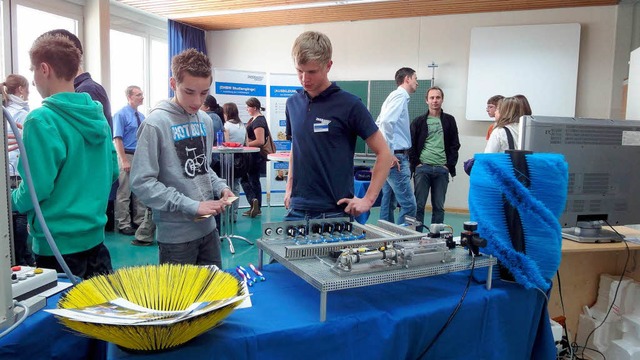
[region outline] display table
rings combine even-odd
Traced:
[[[227,184],[232,191],[234,190],[234,155],[241,153],[255,153],[260,151],[260,148],[254,147],[214,147],[212,151],[214,153],[220,154],[220,163],[221,173]],[[234,234],[233,212],[231,207],[220,216],[221,221],[220,228],[220,238],[229,242],[229,248],[231,253],[234,254],[235,252],[234,246],[232,240],[234,238],[244,241],[253,246],[253,242],[244,237]]]
[[[253,307],[234,311],[222,324],[175,350],[152,354],[134,354],[126,352],[112,344],[108,344],[107,355],[109,359],[306,359],[415,359],[435,336],[459,301],[468,279],[468,272],[463,272],[352,289],[336,292],[328,304],[329,319],[323,323],[318,321],[319,300],[317,290],[279,264],[265,266],[263,273],[268,279],[251,287]],[[492,290],[488,291],[483,284],[472,283],[459,312],[424,359],[529,359],[534,350],[543,359],[554,351],[549,326],[540,326],[539,321],[546,314],[544,297],[537,290],[527,290],[516,284],[494,281]],[[50,314],[40,311],[32,316],[14,332],[0,340],[0,359],[102,359],[99,349],[101,342],[75,335],[57,322]],[[57,296],[49,300],[48,307],[55,307]]]
[[[625,243],[580,243],[569,240],[563,240],[562,247],[562,256],[559,271],[566,318],[567,328],[574,338],[578,327],[578,320],[584,306],[592,306],[596,301],[601,274],[621,275],[627,256]],[[628,243],[630,251],[630,258],[628,268],[629,272],[624,275],[640,281],[640,267],[634,265],[640,258],[640,245]],[[563,315],[556,277],[554,281],[549,307],[549,312],[552,317]],[[615,227],[623,235],[640,234],[640,231],[624,227]]]
[[[279,264],[265,266],[264,272],[267,280],[251,287],[253,308],[235,310],[220,326],[202,335],[180,348],[168,352],[145,355],[127,353],[110,343],[108,347],[108,359],[377,359],[415,359],[432,340],[457,304],[467,283],[468,273],[459,273],[346,290],[335,293],[328,305],[331,316],[324,324],[318,321],[317,313],[319,300],[315,289]],[[536,351],[553,351],[553,341],[546,328],[539,326],[540,315],[546,313],[543,296],[537,290],[526,290],[518,285],[496,281],[489,292],[483,285],[472,283],[464,302],[455,318],[424,359],[505,359],[530,359],[537,338]]]

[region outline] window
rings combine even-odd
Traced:
[[[145,102],[140,111],[145,112],[158,101],[167,97],[168,79],[168,66],[167,23],[166,19],[128,7],[117,2],[109,2],[110,34],[110,70],[111,80],[107,84],[113,113],[126,104],[125,88],[130,85],[139,85],[145,93]],[[84,42],[84,4],[87,0],[0,0],[0,13],[2,17],[0,36],[4,46],[0,50],[0,60],[4,66],[0,70],[2,80],[10,73],[22,74],[32,83],[33,75],[30,69],[29,51],[35,39],[44,32],[55,29],[65,29],[77,35]],[[32,110],[40,106],[42,100],[36,89],[31,86],[29,103]],[[96,21],[94,16],[88,16],[87,22]],[[85,54],[85,61],[89,55]]]
[[[6,78],[6,71],[5,73],[7,67],[5,66],[6,62],[5,53],[5,36],[4,32],[5,20],[4,13],[5,15],[4,6],[4,1],[0,0],[0,40],[2,45],[0,47],[0,61],[2,61],[2,66],[0,69],[0,81],[4,81]]]
[[[148,96],[145,85],[145,65],[144,67],[145,40],[143,37],[111,29],[110,34],[110,46],[111,52],[110,56],[111,70],[111,87],[110,100],[113,115],[128,103],[125,93],[126,88],[131,85],[139,86],[143,91],[146,98]],[[138,108],[141,113],[147,113],[146,108],[147,100],[143,105]]]
[[[79,21],[75,19],[35,9],[21,5],[17,5],[16,10],[16,29],[15,38],[17,46],[17,53],[13,55],[17,62],[17,66],[14,65],[14,73],[22,75],[28,79],[30,84],[32,84],[33,74],[30,68],[31,65],[29,55],[29,51],[35,39],[44,32],[55,29],[65,29],[78,35]],[[29,104],[32,110],[41,106],[42,98],[36,89],[32,86],[30,89]]]
[[[169,65],[168,56],[169,52],[168,48],[168,44],[166,40],[159,41],[161,40],[152,39],[151,42],[150,57],[149,61],[150,65],[150,75],[148,99],[151,107],[155,106],[160,101],[168,97],[169,81],[168,69]]]
[[[111,2],[111,29],[110,33],[111,65],[111,101],[113,113],[121,109],[127,102],[124,92],[127,86],[132,85],[140,86],[144,93],[144,104],[137,109],[145,114],[161,100],[166,99],[168,95],[168,63],[167,20],[151,14],[140,12],[129,7],[123,7],[117,2]]]

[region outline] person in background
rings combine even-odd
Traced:
[[[8,76],[5,81],[1,84],[2,92],[2,103],[9,113],[20,129],[29,112],[28,95],[29,97],[29,86],[28,81],[24,76],[12,74]],[[12,183],[18,179],[16,169],[17,161],[20,153],[17,149],[9,152],[8,156],[9,164],[8,172]],[[7,135],[12,135],[13,131],[7,123]]]
[[[457,126],[455,118],[442,110],[444,95],[442,89],[438,87],[431,87],[426,94],[426,100],[429,109],[427,113],[416,118],[411,125],[411,131],[412,147],[410,153],[410,160],[412,171],[415,175],[415,193],[417,206],[416,219],[424,224],[424,212],[427,199],[431,192],[432,217],[431,224],[443,223],[445,211],[444,206],[449,180],[449,176],[455,177],[460,145]]]
[[[216,100],[212,95],[208,95],[203,105],[201,106],[201,110],[205,111],[211,118],[213,122],[214,132],[213,136],[214,146],[218,146],[217,137],[217,133],[224,130],[223,123],[224,125],[224,118],[223,114],[219,114],[212,109],[216,108],[220,108]],[[212,155],[211,168],[215,171],[218,176],[221,176],[220,161],[220,154],[214,153]]]
[[[145,207],[136,197],[132,195],[130,188],[130,177],[131,163],[135,153],[137,142],[137,131],[145,117],[138,111],[138,107],[143,104],[144,98],[141,88],[137,86],[130,86],[124,91],[129,103],[114,115],[113,121],[114,131],[113,140],[116,151],[118,155],[120,167],[119,184],[117,192],[115,208],[118,231],[125,235],[134,235],[135,231],[133,227],[139,227],[142,222],[144,217]],[[133,216],[130,214],[133,209]]]
[[[113,131],[111,108],[110,102],[104,87],[92,79],[91,75],[82,69],[82,60],[80,66],[74,80],[74,89],[76,93],[88,93],[92,99],[99,102],[102,106],[102,111],[111,131]],[[105,226],[105,231],[114,231],[115,226],[114,205],[118,183],[118,180],[111,185],[108,202],[106,210],[107,222]],[[78,37],[74,34],[64,29],[55,29],[45,33],[40,36],[49,35],[58,35],[66,37],[71,40],[75,47],[80,51],[81,57],[83,56],[83,47]]]
[[[384,138],[366,107],[359,98],[341,89],[327,78],[333,64],[331,42],[325,34],[308,30],[297,37],[292,48],[292,57],[302,88],[286,100],[286,122],[287,136],[292,139],[292,145],[284,203],[288,211],[284,219],[288,221],[349,216],[357,216],[370,210],[387,178],[393,158]],[[359,135],[376,155],[369,188],[363,198],[354,198],[354,183],[353,166],[356,140]]]
[[[524,113],[524,109],[520,100],[515,97],[507,97],[500,101],[495,113],[496,119],[496,126],[485,146],[484,153],[501,153],[510,148],[509,144],[508,133],[511,135],[513,144],[512,149],[518,149],[519,145],[519,119]]]
[[[380,114],[376,123],[379,127],[394,156],[389,175],[382,190],[382,196],[380,214],[380,219],[394,223],[394,211],[396,207],[396,201],[401,207],[397,223],[404,224],[406,216],[416,217],[416,202],[411,183],[411,175],[409,163],[408,152],[411,146],[410,121],[408,106],[410,95],[417,90],[418,84],[416,73],[412,68],[403,67],[395,73],[395,80],[398,88],[390,93],[382,105]]]
[[[131,243],[132,245],[139,246],[148,246],[152,245],[155,237],[156,226],[152,219],[152,210],[148,206],[145,210],[144,216],[142,222],[138,228],[135,233],[135,239]]]
[[[262,156],[260,152],[251,153],[251,163],[248,173],[240,180],[247,199],[250,205],[250,209],[242,214],[244,216],[249,216],[253,218],[261,214],[262,194],[262,190],[260,180],[261,174],[266,173],[266,163],[267,159]],[[246,101],[247,111],[251,117],[247,123],[245,128],[247,133],[246,146],[260,148],[265,145],[267,138],[271,136],[266,119],[261,112],[265,110],[257,98],[251,97]]]
[[[131,170],[131,188],[142,202],[153,210],[153,220],[156,225],[156,235],[159,246],[159,260],[160,264],[169,263],[222,266],[219,236],[214,216],[224,211],[229,204],[227,198],[234,195],[225,182],[216,175],[209,166],[213,147],[213,126],[211,118],[200,109],[208,94],[212,80],[210,60],[206,55],[194,49],[188,49],[173,57],[171,64],[172,74],[169,84],[176,94],[173,99],[161,101],[150,113],[138,133],[138,143]],[[216,196],[221,200],[214,200]]]
[[[224,114],[223,107],[220,106],[217,102],[216,98],[212,95],[208,95],[203,106],[207,107],[205,108],[207,109],[202,109],[209,114],[209,112],[214,112],[222,121],[224,124]]]
[[[224,103],[223,108],[225,121],[224,125],[225,131],[225,141],[239,143],[244,145],[246,137],[246,130],[244,125],[239,117],[239,111],[235,103]],[[239,196],[240,181],[241,177],[236,175],[233,180],[233,186],[232,188],[235,196]],[[237,219],[237,211],[239,201],[234,201],[232,207],[234,212],[233,218],[234,223]],[[236,157],[242,156],[246,156],[247,159],[251,159],[250,154],[235,154]]]
[[[532,115],[532,110],[527,98],[523,95],[521,94],[514,95],[514,97],[519,100],[522,106],[523,114],[524,115]]]
[[[28,95],[29,97],[29,87],[28,80],[22,75],[13,74],[8,76],[5,81],[1,84],[3,104],[13,119],[17,126],[21,128],[23,123],[29,112]],[[27,216],[13,210],[12,218],[14,238],[13,247],[14,245],[15,264],[34,266],[34,261],[33,255],[28,245]],[[8,152],[8,171],[11,188],[16,188],[21,179],[16,170],[18,159],[20,154],[18,149]],[[14,134],[12,129],[7,123],[7,136],[11,136]]]
[[[205,111],[211,118],[213,122],[214,134],[217,134],[218,131],[224,131],[223,125],[224,121],[223,115],[219,115],[214,109],[216,107],[220,108],[216,100],[212,95],[208,95],[204,103],[201,108],[201,110]],[[216,137],[214,135],[214,146],[218,145]]]
[[[495,112],[497,108],[498,102],[504,98],[504,96],[500,95],[495,95],[491,97],[487,100],[487,102],[486,111],[490,118],[491,118],[492,122],[489,127],[487,132],[486,139],[487,141],[489,138],[491,133],[495,126]]]
[[[29,113],[24,123],[23,138],[26,151],[29,155],[31,173],[37,198],[50,231],[63,257],[74,275],[84,278],[113,271],[110,255],[104,243],[106,218],[104,214],[107,203],[110,185],[118,178],[117,156],[111,140],[111,132],[100,105],[84,93],[75,93],[73,79],[78,72],[82,54],[66,36],[44,34],[35,41],[29,52],[35,87],[44,99],[41,107]],[[62,271],[35,216],[35,211],[26,185],[23,181],[12,194],[12,207],[28,216],[37,266]],[[22,161],[18,161],[18,172],[24,173]]]

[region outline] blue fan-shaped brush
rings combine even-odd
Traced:
[[[560,265],[562,235],[558,219],[564,209],[567,193],[568,167],[562,155],[554,154],[526,154],[529,188],[525,187],[518,179],[510,155],[504,154],[476,154],[473,174],[470,178],[469,205],[471,219],[478,222],[478,234],[487,240],[488,244],[484,252],[496,256],[504,267],[509,270],[517,282],[528,288],[538,288],[546,292],[551,286],[551,280]],[[518,211],[524,235],[524,252],[518,252],[513,248],[505,213],[505,200]]]

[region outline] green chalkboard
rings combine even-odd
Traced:
[[[389,94],[391,92],[397,88],[395,81],[391,80],[372,80],[370,86],[370,104],[369,109],[374,119],[376,119],[380,113],[381,107],[383,103]],[[410,95],[409,110],[409,115],[411,120],[425,113],[428,108],[425,101],[426,90],[430,88],[431,80],[418,80],[418,91]]]
[[[338,86],[342,89],[354,95],[359,97],[368,109],[368,95],[369,81],[337,81]],[[358,137],[356,145],[355,153],[366,153],[366,144],[364,140]]]
[[[384,101],[390,93],[398,87],[394,80],[373,80],[371,81],[337,81],[336,83],[344,90],[358,96],[369,110],[374,120],[376,120],[380,112],[381,107]],[[415,93],[410,95],[409,110],[410,119],[413,120],[414,118],[423,114],[428,110],[425,101],[426,90],[430,87],[431,80],[418,80],[419,87]],[[359,137],[356,144],[356,153],[368,153],[365,141]]]

